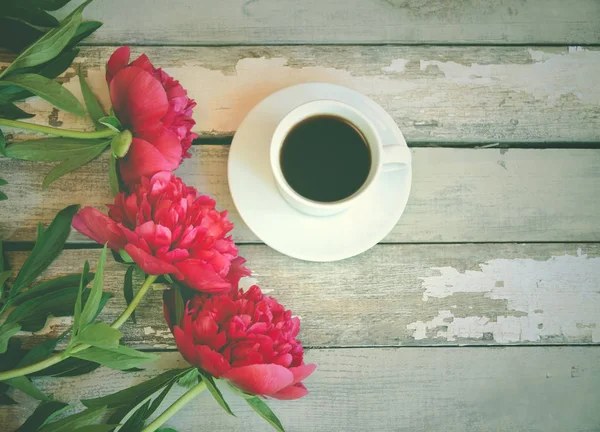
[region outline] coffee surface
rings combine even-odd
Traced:
[[[346,198],[358,191],[369,175],[371,164],[371,154],[363,135],[353,125],[338,117],[327,115],[309,117],[298,124],[287,134],[280,152],[281,168],[286,181],[298,194],[311,200],[322,202],[335,202]]]

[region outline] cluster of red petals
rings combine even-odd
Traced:
[[[159,68],[155,68],[145,54],[130,63],[130,48],[125,46],[114,51],[107,64],[106,78],[109,85],[112,105],[116,115],[124,126],[132,132],[133,138],[129,152],[120,162],[120,173],[125,184],[129,186],[138,183],[141,177],[149,177],[161,171],[173,171],[179,166],[183,158],[191,156],[188,151],[196,134],[190,132],[195,123],[191,116],[196,103],[187,96],[187,92],[178,81]]]
[[[191,288],[205,292],[225,292],[237,285],[239,278],[250,273],[243,265],[244,259],[238,256],[238,250],[228,233],[233,228],[226,211],[220,212],[215,209],[215,201],[207,196],[199,196],[194,188],[186,186],[181,179],[168,172],[161,172],[149,178],[144,177],[130,192],[118,194],[113,205],[109,205],[108,216],[94,208],[84,206],[73,219],[74,228],[99,243],[107,243],[110,249],[126,251],[145,273],[155,275],[170,274]]]
[[[313,364],[303,364],[304,349],[297,338],[300,328],[300,320],[273,298],[264,295],[258,286],[253,286],[247,291],[233,290],[226,294],[216,295],[197,294],[188,303],[180,323],[173,323],[173,304],[172,293],[165,293],[165,318],[171,327],[179,350],[188,362],[206,371],[215,377],[226,379],[245,392],[278,399],[297,399],[306,395],[308,391],[301,381],[310,375],[317,366]]]

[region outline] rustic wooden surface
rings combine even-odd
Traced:
[[[193,115],[197,121],[197,132],[205,136],[231,136],[250,109],[263,98],[277,90],[294,84],[317,81],[340,84],[357,90],[371,97],[388,111],[403,131],[409,144],[470,144],[493,143],[519,144],[562,143],[600,143],[600,89],[597,84],[600,67],[600,51],[595,47],[560,46],[556,47],[533,47],[353,46],[259,46],[252,47],[135,47],[133,54],[147,53],[153,61],[178,79],[198,103]],[[115,47],[91,47],[83,50],[75,63],[84,63],[92,88],[102,99],[105,107],[110,106],[103,67]],[[59,112],[47,103],[34,99],[19,105],[27,111],[39,114],[31,121],[70,128],[91,128],[90,122],[73,115]],[[65,86],[76,94],[80,93],[75,69],[67,71]]]
[[[143,1],[102,0],[90,4],[85,15],[105,22],[61,80],[68,89],[80,96],[76,67],[83,64],[88,80],[106,108],[110,105],[102,67],[117,44],[132,43],[134,55],[146,52],[153,62],[181,81],[198,104],[194,114],[202,140],[177,173],[189,183],[214,196],[236,224],[234,235],[241,250],[255,274],[243,284],[257,283],[301,317],[303,343],[310,348],[306,358],[319,364],[317,372],[306,381],[312,394],[300,401],[271,403],[288,431],[600,431],[600,192],[600,3],[596,0],[460,0],[330,0],[232,0],[214,3],[207,0]],[[285,257],[261,244],[236,213],[227,185],[226,164],[229,140],[248,111],[262,98],[285,86],[311,81],[334,82],[357,90],[377,101],[392,115],[413,148],[413,187],[405,214],[384,242],[361,256],[335,263],[308,263]],[[72,203],[99,207],[110,201],[105,155],[42,192],[40,182],[52,165],[0,159],[0,176],[11,183],[2,189],[11,197],[0,205],[0,236],[13,249],[29,248],[38,222],[47,224],[58,210]],[[121,374],[102,368],[86,378],[36,380],[43,390],[68,403],[118,390],[168,368],[184,366],[161,315],[161,286],[156,286],[137,310],[138,323],[122,327],[128,345],[161,352],[161,359],[140,373]],[[268,430],[268,426],[226,392],[238,417],[224,415],[205,394],[167,423],[181,432],[201,430]],[[100,251],[74,232],[69,248],[43,277],[79,271],[85,258],[95,263]],[[76,129],[91,129],[91,122],[57,110],[35,97],[20,106],[35,115],[34,123]],[[107,265],[105,287],[116,294],[103,313],[106,319],[114,318],[125,307],[121,292],[124,269],[112,260]],[[19,391],[13,392],[23,405],[0,409],[0,423],[7,431],[17,427],[36,405]],[[42,332],[18,334],[27,346],[68,327],[70,318],[51,318]],[[17,269],[27,252],[10,252],[9,260]],[[7,129],[9,139],[20,140],[33,136]],[[0,67],[12,58],[0,52]]]
[[[319,365],[315,373],[305,381],[311,392],[307,398],[296,401],[270,403],[289,432],[380,431],[511,432],[515,431],[544,432],[552,431],[595,432],[600,424],[599,398],[600,374],[600,349],[584,347],[544,347],[514,348],[491,349],[459,348],[337,349],[309,350],[306,359]],[[59,399],[71,402],[113,392],[153,376],[169,368],[186,366],[178,353],[163,353],[160,359],[141,373],[118,374],[102,368],[86,378],[37,379],[36,384]],[[225,387],[221,387],[237,418],[226,415],[208,394],[202,394],[166,424],[180,431],[269,431],[270,427]],[[16,395],[25,403],[8,410],[0,410],[0,424],[10,428],[18,425],[18,419],[26,416],[35,406],[30,399]],[[181,392],[178,388],[170,394],[162,406],[172,403]]]
[[[253,0],[229,0],[217,2],[209,0],[171,0],[167,8],[162,0],[104,0],[91,3],[85,15],[103,21],[105,25],[87,42],[97,44],[149,44],[168,45],[320,43],[352,44],[363,43],[512,44],[533,43],[556,44],[564,43],[587,44],[600,42],[600,30],[597,19],[600,14],[600,4],[595,0],[504,0],[492,1],[470,0]]]
[[[498,149],[414,148],[413,153],[413,185],[407,208],[394,230],[385,238],[385,242],[417,242],[600,241],[600,226],[598,219],[600,202],[600,149]],[[107,182],[108,160],[107,155],[56,182],[43,192],[40,184],[52,165],[0,158],[0,171],[9,184],[2,189],[12,198],[10,202],[15,214],[0,223],[0,237],[12,241],[33,241],[38,222],[49,223],[58,210],[75,203],[105,209],[104,204],[111,202],[109,186]],[[234,235],[238,242],[259,242],[258,238],[244,224],[236,210],[228,188],[226,167],[228,146],[204,145],[193,147],[193,157],[183,162],[177,174],[204,193],[214,196],[220,208],[227,209],[235,224]],[[90,242],[86,237],[74,232],[70,239],[74,242]]]
[[[600,294],[597,289],[600,278],[600,246],[596,244],[487,244],[421,245],[380,245],[358,257],[334,263],[309,263],[286,257],[262,245],[249,245],[239,248],[255,275],[243,284],[256,283],[302,318],[304,345],[333,347],[388,345],[541,344],[600,343]],[[145,349],[174,347],[174,342],[162,315],[162,292],[158,289],[148,295],[137,314],[138,325],[130,324],[123,328],[127,344]],[[107,322],[116,319],[126,305],[122,295],[124,266],[109,260],[104,287],[115,294],[103,313]],[[101,250],[66,250],[45,277],[79,271],[85,259],[96,263]],[[71,322],[70,318],[52,319],[37,338],[60,334]],[[24,251],[9,254],[10,263],[17,269],[28,254]],[[21,332],[28,340],[32,334]]]

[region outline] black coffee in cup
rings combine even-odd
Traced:
[[[368,177],[371,167],[371,155],[369,147],[362,133],[354,126],[342,118],[331,115],[317,115],[303,120],[293,127],[284,139],[280,152],[281,170],[286,181],[295,192],[308,199],[320,202],[335,202],[349,197],[359,190]]]

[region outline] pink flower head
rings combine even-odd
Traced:
[[[183,158],[190,157],[189,148],[197,135],[190,131],[196,122],[191,118],[196,102],[187,96],[187,92],[179,83],[160,68],[155,68],[144,53],[130,64],[130,50],[127,45],[114,51],[107,64],[106,78],[109,85],[113,108],[121,123],[132,132],[133,138],[129,152],[120,163],[120,169],[123,180],[129,186],[138,182],[141,177],[148,177],[160,171],[173,171],[179,166]]]
[[[237,286],[238,279],[251,273],[242,266],[245,260],[238,256],[238,250],[228,233],[234,226],[228,219],[226,211],[220,212],[215,209],[215,201],[207,196],[199,196],[194,188],[186,186],[181,179],[167,172],[161,172],[149,178],[143,177],[130,193],[118,193],[113,205],[109,205],[108,216],[91,207],[82,208],[73,219],[73,227],[99,243],[107,243],[112,250],[125,250],[143,271],[153,275],[170,274],[191,288],[206,292],[223,292]]]
[[[216,377],[226,379],[244,392],[280,399],[298,399],[309,393],[301,381],[310,375],[317,366],[313,364],[303,364],[304,349],[297,338],[300,328],[300,320],[273,298],[263,294],[258,286],[253,286],[246,292],[233,290],[226,294],[216,295],[197,294],[188,303],[180,323],[173,323],[173,291],[165,292],[164,314],[172,329],[178,349],[188,362]]]

